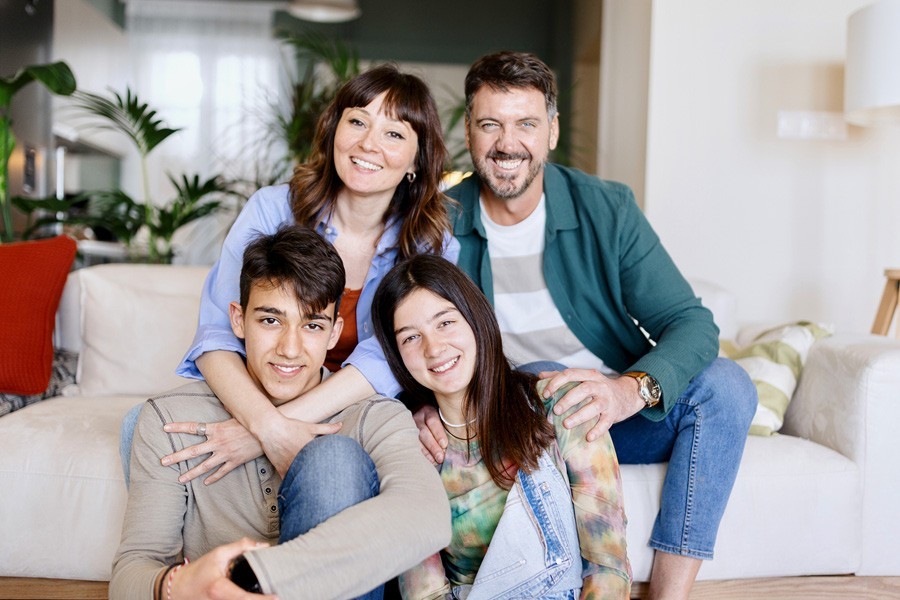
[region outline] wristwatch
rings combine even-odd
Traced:
[[[638,381],[639,387],[639,393],[645,404],[645,408],[649,408],[654,406],[660,402],[662,395],[662,390],[657,380],[645,372],[635,371],[629,371],[621,375],[631,377]]]

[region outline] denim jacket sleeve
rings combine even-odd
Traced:
[[[229,303],[239,300],[239,280],[244,250],[253,238],[261,234],[272,234],[283,224],[294,222],[290,207],[287,185],[263,188],[252,195],[238,216],[225,239],[220,257],[212,268],[204,284],[201,295],[198,327],[190,347],[176,370],[177,375],[195,379],[204,379],[195,364],[196,359],[205,352],[217,350],[227,350],[244,354],[244,345],[232,332],[229,315]]]
[[[593,423],[589,422],[568,430],[563,425],[563,420],[575,412],[576,407],[559,416],[552,414],[552,406],[577,383],[562,387],[545,405],[554,426],[557,442],[570,484],[581,552],[585,564],[584,581],[581,598],[627,598],[631,580],[631,570],[627,555],[626,538],[626,518],[624,510],[622,483],[618,464],[611,438],[607,434],[592,442],[587,442],[586,435]]]

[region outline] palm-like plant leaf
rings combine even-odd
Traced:
[[[76,80],[71,70],[65,62],[60,61],[55,63],[49,64],[28,66],[20,70],[12,77],[0,77],[0,107],[6,108],[10,106],[13,95],[25,85],[33,81],[39,81],[53,93],[59,95],[70,95],[76,90]]]
[[[220,209],[222,205],[222,201],[218,199],[211,200],[207,198],[211,194],[220,193],[224,194],[231,193],[230,184],[218,175],[201,182],[199,175],[190,176],[182,175],[180,182],[169,175],[170,181],[176,189],[177,195],[167,206],[156,208],[153,222],[148,225],[153,232],[165,241],[170,241],[176,230],[189,223],[204,217]]]
[[[107,229],[126,245],[130,245],[132,240],[146,221],[146,213],[144,205],[136,201],[123,191],[118,189],[89,193],[88,215],[78,220],[89,225],[101,225]]]
[[[118,131],[129,137],[136,145],[141,155],[145,156],[159,144],[180,129],[166,127],[155,111],[141,101],[128,87],[124,96],[110,89],[111,98],[92,93],[79,91],[74,94],[76,105],[86,111],[109,121],[109,125],[100,125],[101,128]]]
[[[349,45],[336,38],[331,38],[316,32],[307,31],[299,35],[282,32],[278,33],[286,44],[294,48],[296,58],[303,60],[310,60],[315,63],[324,63],[339,82],[344,82],[359,73],[359,55],[355,47]]]

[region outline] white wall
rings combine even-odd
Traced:
[[[640,206],[644,205],[645,190],[646,152],[650,47],[650,28],[653,0],[603,0],[602,6],[603,12],[601,42],[600,121],[597,172],[602,178],[623,182],[631,187]]]
[[[900,266],[900,128],[876,130],[852,128],[846,141],[797,141],[776,138],[776,118],[778,110],[842,110],[842,86],[847,16],[869,0],[756,0],[752,2],[722,2],[718,0],[657,0],[653,3],[647,144],[646,213],[685,275],[717,281],[738,294],[741,321],[775,321],[809,319],[830,322],[842,331],[866,331],[871,327],[883,284],[883,269]]]

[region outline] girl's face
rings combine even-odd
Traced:
[[[477,346],[473,330],[453,303],[428,290],[420,288],[403,299],[394,311],[394,330],[400,354],[405,366],[416,381],[426,388],[432,390],[438,402],[449,402],[460,408],[473,376],[476,362]]]

